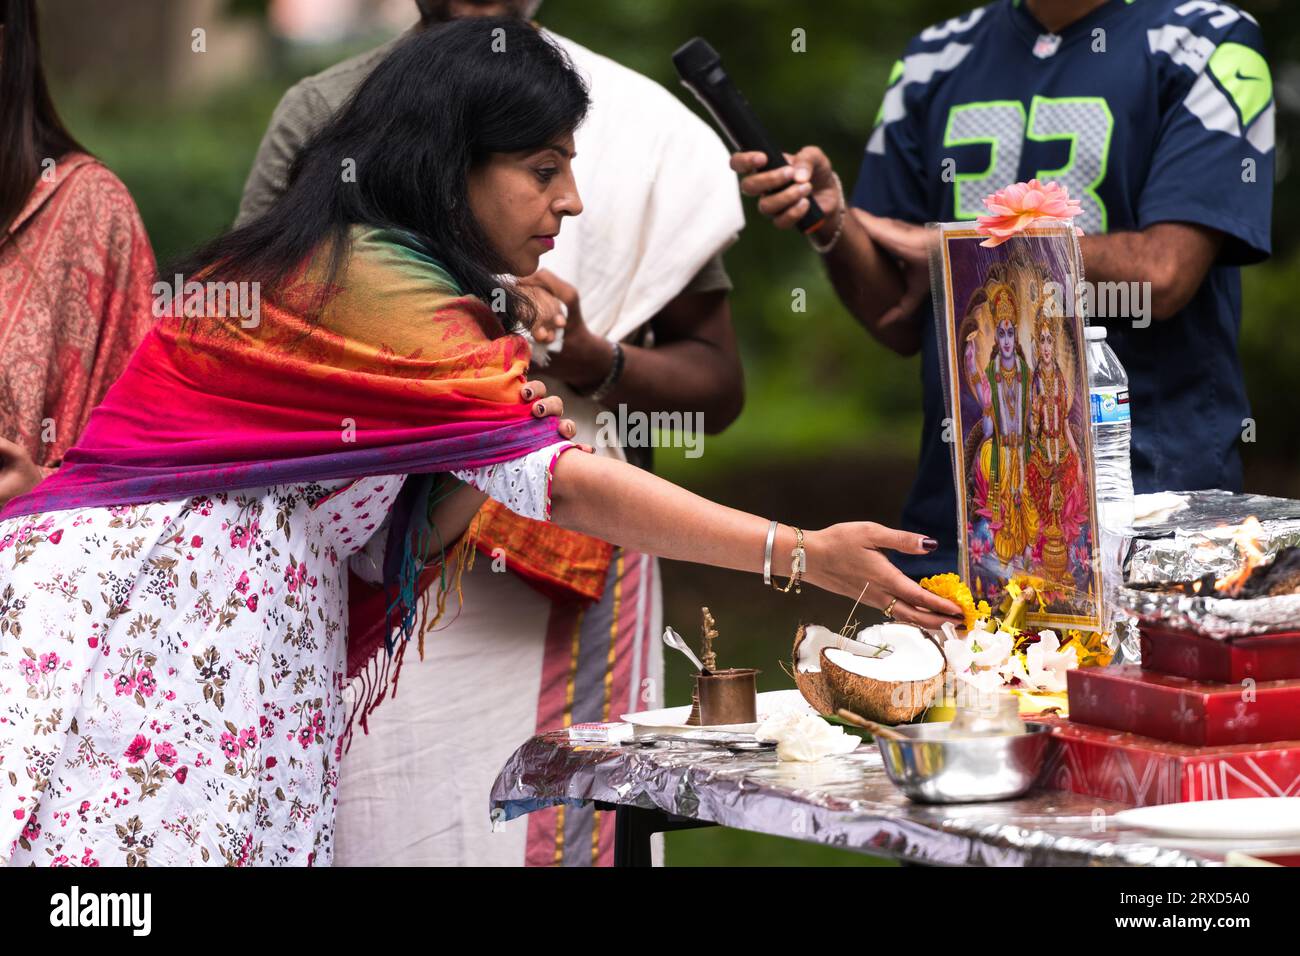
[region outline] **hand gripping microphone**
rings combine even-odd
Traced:
[[[772,142],[747,101],[732,82],[722,66],[720,56],[704,38],[696,37],[681,46],[673,55],[672,60],[684,86],[691,90],[708,110],[736,151],[761,151],[767,155],[768,161],[761,171],[770,171],[788,165],[783,153]],[[810,207],[797,224],[801,231],[812,234],[829,220],[813,198],[808,196]]]

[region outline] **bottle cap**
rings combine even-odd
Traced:
[[[1104,341],[1107,336],[1107,331],[1105,326],[1097,325],[1089,325],[1085,327],[1085,339],[1088,341]]]

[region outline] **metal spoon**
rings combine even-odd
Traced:
[[[670,626],[665,628],[663,639],[664,644],[685,654],[701,673],[707,675],[711,673],[701,662],[679,634]]]

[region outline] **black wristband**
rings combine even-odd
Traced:
[[[613,358],[611,367],[605,378],[593,389],[581,394],[585,397],[598,402],[603,400],[616,385],[621,377],[624,368],[625,358],[624,350],[619,342],[612,342]]]

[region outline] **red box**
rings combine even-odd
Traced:
[[[1139,630],[1142,666],[1148,670],[1199,680],[1239,684],[1244,679],[1251,678],[1257,681],[1300,679],[1300,632],[1292,631],[1222,640],[1191,632],[1142,623]]]
[[[1207,747],[1171,743],[1054,718],[1040,720],[1053,726],[1053,737],[1040,781],[1049,789],[1078,793],[1135,806],[1216,799],[1300,795],[1300,741]]]
[[[1076,668],[1067,673],[1070,717],[1082,723],[1132,733],[1165,741],[1204,746],[1300,739],[1300,680],[1234,684],[1199,682],[1128,666]]]

